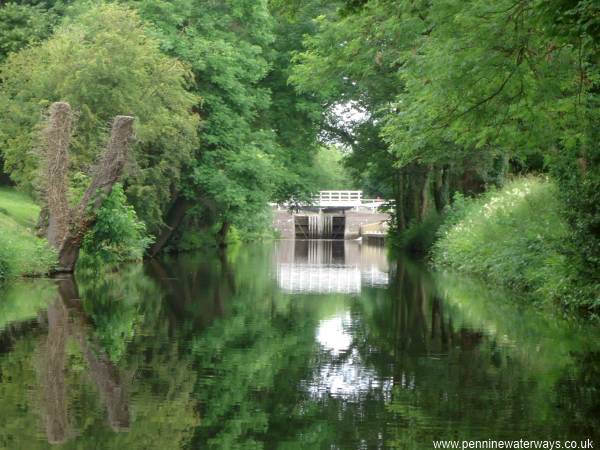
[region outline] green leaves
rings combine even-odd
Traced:
[[[26,46],[40,41],[48,37],[51,33],[53,27],[58,23],[59,19],[60,2],[56,7],[46,10],[39,6],[9,2],[0,8],[0,63],[12,52],[15,52]]]
[[[0,102],[6,102],[7,108],[2,110],[3,132],[1,136],[6,168],[20,185],[30,189],[35,186],[37,159],[35,151],[39,124],[46,105],[57,100],[68,101],[79,115],[70,150],[73,169],[85,172],[105,145],[107,125],[116,114],[135,115],[137,143],[134,148],[135,164],[131,164],[127,182],[129,195],[140,214],[152,230],[162,221],[160,210],[170,201],[170,192],[178,186],[181,169],[190,159],[197,137],[198,117],[190,111],[199,99],[186,90],[192,76],[185,64],[161,54],[158,41],[150,36],[135,12],[118,5],[100,5],[72,18],[44,43],[11,55],[1,69]]]
[[[147,233],[145,224],[139,220],[133,207],[128,204],[121,184],[117,183],[113,188],[111,193],[104,201],[97,215],[97,219],[92,229],[85,235],[82,245],[82,265],[88,266],[117,263],[127,261],[138,261],[142,259],[145,249],[154,241]]]

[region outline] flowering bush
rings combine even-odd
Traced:
[[[569,228],[561,213],[561,205],[556,186],[548,180],[534,177],[515,179],[500,190],[490,191],[480,197],[471,200],[457,195],[444,224],[438,232],[438,239],[434,246],[432,255],[435,264],[440,267],[447,267],[481,276],[512,288],[535,293],[537,298],[544,300],[558,297],[568,282],[569,268],[564,246],[569,237]]]

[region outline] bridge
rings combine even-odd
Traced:
[[[357,209],[362,208],[366,208],[372,210],[376,210],[386,202],[382,199],[363,199],[362,195],[362,191],[342,190],[337,191],[320,191],[318,195],[313,198],[312,205],[321,208],[353,208]]]
[[[389,215],[379,209],[387,202],[382,199],[364,199],[362,191],[342,190],[335,191],[321,191],[308,202],[303,205],[294,205],[286,204],[273,206],[276,210],[273,226],[283,239],[354,239],[359,237],[382,238],[386,235],[386,225]],[[361,233],[361,229],[366,225],[370,226],[365,229],[365,233]]]

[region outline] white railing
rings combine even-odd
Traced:
[[[362,201],[360,207],[363,208],[367,208],[375,212],[376,211],[382,206],[386,203],[386,201],[382,199],[378,198],[376,199],[362,199]]]
[[[362,201],[362,191],[355,191],[344,190],[340,191],[320,191],[318,196],[313,199],[313,204],[320,206],[359,206]]]
[[[321,200],[330,200],[334,201],[339,200],[358,200],[362,199],[362,191],[340,190],[342,191],[320,191],[318,198]]]
[[[345,208],[366,209],[373,211],[377,211],[379,207],[383,206],[387,202],[384,200],[379,198],[375,199],[366,199],[362,198],[362,191],[341,190],[339,191],[320,191],[319,194],[314,196],[311,205],[304,205],[322,208],[335,207]],[[279,209],[287,209],[289,205],[287,203],[280,205],[272,204],[273,207]]]

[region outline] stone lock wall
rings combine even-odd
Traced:
[[[371,224],[387,220],[389,219],[389,215],[384,213],[365,211],[357,211],[349,210],[342,214],[345,216],[345,222],[344,239],[356,239],[361,235],[360,230],[362,225]],[[294,215],[286,210],[274,210],[273,225],[274,229],[279,232],[281,239],[295,239],[295,226]]]
[[[346,216],[345,239],[357,239],[360,235],[360,227],[363,225],[384,221],[389,219],[389,215],[385,213],[356,211],[346,211],[345,216]]]
[[[273,226],[275,230],[279,232],[281,239],[295,239],[295,232],[294,215],[286,210],[278,210],[274,211]]]

